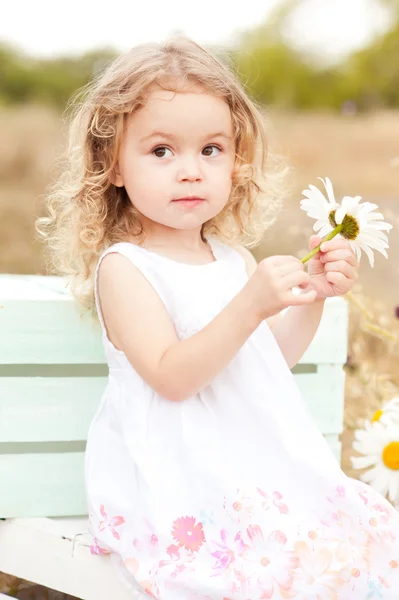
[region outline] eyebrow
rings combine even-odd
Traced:
[[[159,131],[154,131],[148,135],[141,138],[140,143],[144,142],[148,140],[153,137],[162,137],[166,139],[173,139],[175,140],[179,138],[175,134]],[[218,137],[223,137],[229,141],[233,137],[222,131],[220,132],[213,133],[203,136],[203,139],[208,139]]]

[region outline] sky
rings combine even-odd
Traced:
[[[141,42],[162,40],[175,31],[181,31],[201,44],[216,44],[229,45],[236,37],[236,33],[261,23],[282,0],[241,0],[236,2],[224,0],[202,0],[198,2],[179,0],[112,0],[106,3],[102,0],[69,0],[65,3],[43,0],[14,0],[3,4],[0,22],[0,41],[9,42],[32,55],[40,57],[53,57],[62,54],[77,54],[95,48],[110,46],[121,52]],[[334,62],[353,50],[366,44],[373,35],[384,30],[387,24],[387,16],[379,6],[377,0],[299,0],[299,5],[287,23],[286,35],[295,46],[302,50],[325,55],[327,62]],[[64,6],[64,13],[59,9]]]

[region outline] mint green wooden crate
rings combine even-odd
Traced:
[[[87,431],[106,384],[108,371],[103,350],[99,325],[87,318],[82,319],[62,279],[57,277],[10,275],[0,275],[0,517],[78,516],[87,514],[83,477],[84,454]],[[321,430],[339,461],[341,449],[339,438],[343,425],[344,391],[344,365],[347,354],[347,307],[344,299],[333,299],[327,303],[321,326],[306,354],[293,370],[301,390]]]

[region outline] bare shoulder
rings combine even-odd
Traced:
[[[102,259],[99,269],[98,278],[98,291],[101,309],[109,338],[117,348],[121,350],[120,330],[122,325],[122,321],[132,315],[132,311],[140,310],[140,305],[156,301],[156,294],[152,287],[138,268],[126,257],[118,252],[111,252]]]
[[[117,252],[111,252],[102,258],[99,269],[98,278],[98,288],[99,302],[108,337],[116,348],[124,352],[133,366],[144,379],[155,389],[159,390],[159,382],[156,375],[158,363],[167,349],[177,341],[176,333],[162,300],[157,292],[141,270],[137,267],[125,256]]]
[[[125,316],[131,315],[135,311],[143,309],[148,313],[151,308],[164,310],[163,302],[156,291],[153,286],[140,269],[133,264],[127,257],[120,253],[115,251],[108,254],[103,258],[99,270],[98,289],[102,307],[104,312],[108,314],[114,322],[118,320],[119,309],[125,312]]]
[[[241,254],[245,261],[247,270],[248,276],[251,276],[256,269],[257,267],[257,262],[254,256],[253,255],[246,247],[238,245],[233,246],[233,248]]]
[[[139,269],[135,267],[129,259],[120,253],[115,251],[107,254],[102,260],[99,268],[98,279],[98,289],[101,301],[106,303],[111,299],[119,299],[122,295],[121,290],[123,289],[124,295],[128,294],[130,288],[133,286],[137,289],[137,285],[141,285],[145,289],[145,279]]]

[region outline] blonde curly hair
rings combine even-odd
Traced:
[[[48,215],[37,219],[36,231],[46,242],[44,253],[47,271],[69,278],[68,285],[83,312],[89,311],[95,318],[94,276],[99,257],[106,248],[117,242],[142,236],[138,213],[128,197],[125,188],[115,186],[110,179],[117,161],[126,119],[145,105],[152,83],[173,91],[184,89],[185,84],[198,84],[212,94],[224,99],[230,107],[235,141],[235,159],[230,197],[223,210],[211,220],[203,224],[202,235],[211,234],[230,244],[239,244],[251,247],[258,245],[268,227],[273,223],[287,189],[286,178],[288,167],[280,158],[269,153],[265,121],[260,109],[247,95],[227,61],[221,61],[205,49],[185,36],[174,36],[162,43],[144,43],[117,57],[107,68],[73,96],[67,108],[71,113],[68,120],[69,140],[65,154],[61,158],[62,172],[44,200]]]

